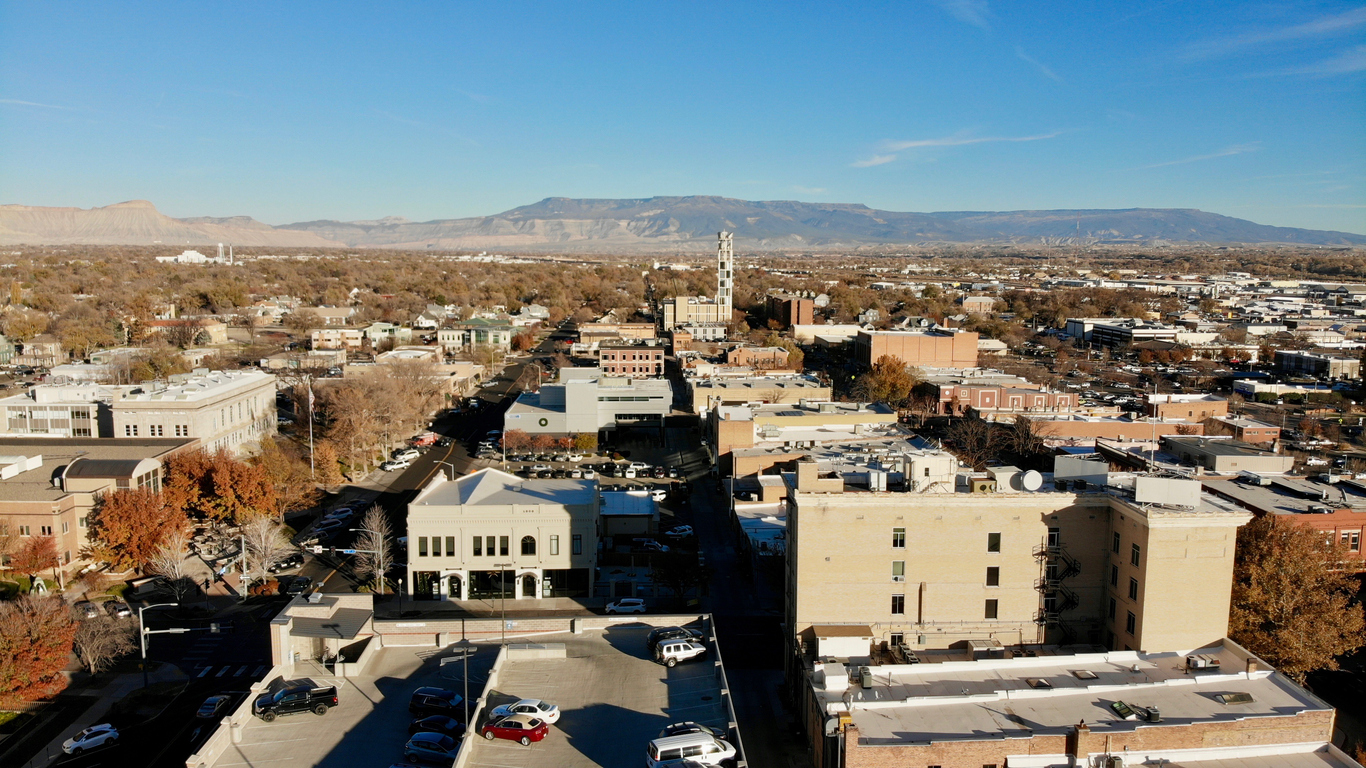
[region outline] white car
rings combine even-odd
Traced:
[[[579,462],[583,460],[584,456],[578,453],[571,453],[566,457],[569,462]]]
[[[391,460],[385,462],[380,465],[380,470],[385,472],[400,470],[409,468],[411,466],[411,462],[406,460]]]
[[[595,471],[591,469],[583,469],[582,474],[583,479],[595,479],[597,475]]]
[[[606,613],[611,614],[640,613],[644,613],[646,610],[645,600],[638,598],[623,598],[611,603],[606,606]]]
[[[521,714],[528,715],[543,720],[550,725],[557,722],[560,716],[560,712],[557,706],[541,700],[531,699],[523,699],[516,702],[496,707],[490,715],[490,719],[497,719],[508,715]]]
[[[410,448],[404,449],[396,449],[391,456],[391,459],[397,461],[411,461],[419,458],[421,454],[417,449]]]
[[[680,525],[672,528],[665,532],[664,535],[673,538],[684,538],[695,535],[694,529],[688,525]]]
[[[667,491],[658,488],[650,490],[650,497],[656,502],[662,502],[666,500],[667,496]]]
[[[87,750],[110,744],[118,740],[119,736],[118,731],[110,724],[106,723],[89,727],[64,742],[62,748],[64,753],[70,755],[78,755]]]
[[[663,643],[656,649],[656,660],[671,668],[680,662],[702,657],[707,653],[707,647],[693,640],[671,640]]]
[[[631,469],[639,471],[649,469],[650,465],[646,463],[642,462],[632,462],[627,466]]]

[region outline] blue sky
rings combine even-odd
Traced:
[[[1272,224],[1366,232],[1366,4],[1337,2],[1019,2],[944,0],[876,3],[300,3],[0,3],[0,203],[89,206],[146,198],[171,216],[247,215],[275,224],[319,218],[366,219],[396,214],[417,220],[489,214],[551,196],[598,197],[711,194],[750,199],[855,202],[897,211],[1192,207]]]

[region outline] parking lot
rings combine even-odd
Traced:
[[[385,648],[372,662],[367,675],[353,680],[316,676],[309,678],[319,685],[337,685],[339,704],[323,717],[307,714],[282,717],[270,724],[251,717],[241,732],[241,743],[233,745],[213,764],[218,768],[250,766],[317,766],[323,768],[350,768],[354,766],[385,766],[404,762],[403,748],[408,738],[408,724],[414,719],[406,710],[412,691],[423,686],[436,686],[462,692],[462,663],[440,665],[440,658],[454,656],[448,648]],[[483,645],[469,659],[471,697],[478,698],[497,652],[497,646]]]
[[[566,659],[508,660],[484,711],[523,698],[539,698],[559,705],[562,716],[543,741],[524,746],[509,740],[486,741],[473,733],[463,748],[470,750],[467,764],[473,768],[639,766],[647,744],[668,723],[690,720],[725,730],[729,720],[718,685],[713,653],[670,669],[651,661],[646,650],[647,626],[627,624],[581,635],[563,634],[536,637],[537,643],[564,643]],[[347,768],[359,765],[385,766],[402,762],[410,716],[407,709],[410,693],[421,686],[436,686],[462,692],[461,661],[442,665],[441,658],[456,658],[449,648],[385,648],[373,661],[368,675],[355,679],[310,676],[317,685],[337,685],[339,704],[323,717],[307,714],[282,717],[270,724],[251,717],[242,730],[240,743],[231,746],[214,764],[218,768],[283,765]],[[481,696],[498,649],[496,645],[482,645],[470,658],[470,693],[474,700]]]
[[[717,681],[713,655],[669,669],[651,660],[645,647],[648,627],[627,625],[582,635],[538,636],[537,643],[565,643],[567,659],[508,660],[501,669],[496,690],[489,693],[489,708],[524,698],[542,699],[558,705],[562,716],[543,741],[526,746],[503,740],[486,741],[473,735],[467,745],[469,768],[507,768],[576,767],[637,768],[644,762],[646,746],[666,724],[689,720],[726,730],[728,719]]]

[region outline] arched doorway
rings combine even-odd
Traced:
[[[462,599],[462,582],[460,576],[452,574],[448,578],[448,597],[452,599]]]
[[[536,587],[537,578],[532,574],[525,574],[522,579],[522,596],[528,598],[537,598]]]

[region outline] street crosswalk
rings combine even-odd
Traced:
[[[242,664],[235,663],[223,665],[196,665],[194,677],[198,678],[217,677],[215,678],[248,676],[254,678],[259,678],[270,666],[266,664]]]

